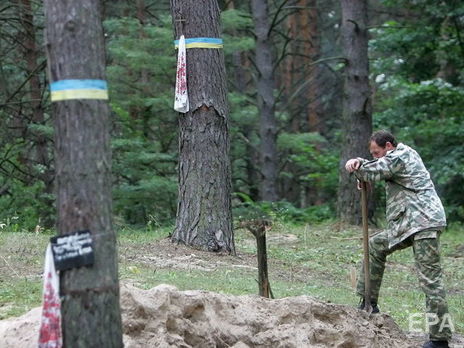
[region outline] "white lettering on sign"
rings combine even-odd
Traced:
[[[52,237],[51,241],[56,270],[63,270],[85,266],[91,266],[94,262],[94,253],[92,243],[92,234],[87,230],[85,231],[79,231],[73,234],[61,236]]]
[[[64,237],[57,238],[57,243],[54,247],[55,252],[59,254],[66,253],[66,257],[74,257],[74,256],[87,254],[92,252],[92,248],[88,246],[92,241],[89,233],[85,235],[72,235]]]

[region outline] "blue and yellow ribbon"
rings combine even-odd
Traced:
[[[69,79],[67,80],[61,80],[50,83],[51,97],[52,102],[67,100],[86,99],[108,100],[108,93],[107,82],[104,80],[80,79]]]
[[[223,40],[219,38],[205,38],[202,37],[198,38],[191,38],[185,39],[186,47],[186,49],[191,48],[211,48],[216,49],[223,48]],[[179,40],[175,40],[174,42],[176,50],[178,48],[179,44]]]

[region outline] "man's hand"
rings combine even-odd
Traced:
[[[351,159],[347,161],[345,165],[345,169],[350,173],[351,173],[359,169],[361,162],[357,159]]]

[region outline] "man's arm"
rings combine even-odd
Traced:
[[[353,171],[355,175],[359,180],[368,182],[375,181],[379,181],[389,179],[396,173],[402,169],[403,165],[402,161],[397,157],[386,155],[384,157],[370,161],[365,161],[360,164],[357,170]]]
[[[391,154],[387,154],[387,155],[381,158],[376,159],[369,161],[360,157],[348,160],[345,165],[345,169],[349,172],[354,173],[358,180],[370,182],[385,180],[390,178],[396,173],[403,168],[403,163],[398,156],[392,156]]]

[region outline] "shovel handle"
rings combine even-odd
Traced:
[[[371,296],[370,275],[369,252],[369,240],[368,221],[367,198],[367,182],[361,180],[361,202],[363,234],[363,241],[364,263],[363,261],[364,269],[364,286],[365,284],[364,295],[365,306],[364,309],[370,313],[372,309],[371,302]]]

